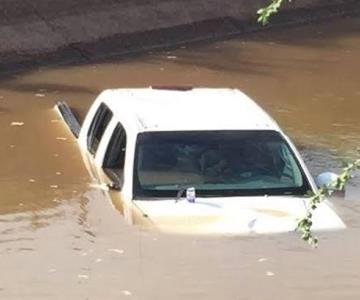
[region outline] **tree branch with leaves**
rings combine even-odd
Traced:
[[[313,222],[312,221],[314,211],[316,210],[319,204],[332,194],[333,190],[344,190],[345,186],[349,181],[352,177],[353,172],[360,169],[360,156],[359,158],[345,165],[341,172],[333,182],[318,189],[318,191],[309,195],[309,200],[308,209],[305,217],[300,219],[297,225],[297,231],[301,234],[301,238],[308,243],[314,247],[316,247],[318,243],[318,238],[314,236],[311,230]]]
[[[258,17],[257,21],[262,24],[265,25],[270,22],[269,21],[269,20],[272,15],[277,13],[285,1],[291,2],[291,0],[272,0],[272,1],[269,5],[265,7],[260,9],[257,11]]]
[[[307,212],[305,216],[299,220],[297,226],[296,230],[300,233],[302,239],[307,242],[312,246],[316,247],[318,243],[318,238],[312,234],[312,229],[313,222],[312,220],[314,211],[316,210],[319,204],[332,194],[334,190],[344,190],[345,185],[347,184],[352,177],[352,173],[360,168],[360,157],[345,165],[341,172],[334,181],[329,184],[319,188],[315,193],[311,192],[308,196],[309,196],[309,202]],[[258,17],[257,21],[263,25],[268,24],[271,16],[277,13],[281,7],[286,1],[291,2],[291,0],[274,0],[267,6],[262,8],[257,11]],[[359,156],[360,156],[360,149],[358,152]]]

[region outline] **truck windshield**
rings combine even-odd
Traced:
[[[229,131],[151,132],[139,134],[136,148],[134,178],[134,198],[159,197],[176,197],[179,190],[189,187],[195,187],[197,196],[210,197],[215,197],[245,195],[303,195],[311,188],[296,158],[287,143],[278,132],[265,130],[263,131]]]

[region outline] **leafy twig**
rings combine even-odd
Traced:
[[[297,227],[297,231],[301,234],[301,238],[308,243],[314,247],[316,247],[318,243],[318,239],[314,236],[311,230],[313,222],[312,221],[313,213],[317,208],[320,203],[327,197],[331,195],[331,194],[334,189],[339,190],[343,190],[345,186],[351,178],[352,173],[357,169],[360,169],[360,158],[352,162],[347,164],[342,170],[342,172],[338,175],[337,179],[329,184],[319,188],[317,192],[310,194],[308,209],[306,216],[299,220]]]
[[[257,21],[263,25],[266,25],[269,21],[270,17],[274,14],[277,13],[280,8],[285,0],[272,0],[272,2],[267,6],[258,10],[257,13],[259,15]],[[290,2],[291,2],[291,0],[287,0]]]

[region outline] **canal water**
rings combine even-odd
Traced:
[[[128,225],[105,192],[94,186],[81,158],[76,142],[52,108],[57,100],[66,100],[82,119],[98,92],[106,88],[129,87],[141,87],[157,84],[171,84],[239,88],[252,97],[272,115],[297,144],[314,175],[324,171],[338,171],[343,158],[351,158],[360,144],[360,18],[349,18],[294,28],[279,29],[208,44],[185,46],[175,50],[156,52],[128,59],[111,59],[106,62],[51,67],[25,71],[14,75],[4,74],[0,78],[0,163],[0,299],[103,299],[315,299],[360,299],[360,177],[355,177],[347,190],[344,198],[332,199],[338,213],[349,227],[345,231],[320,233],[320,248],[313,249],[301,241],[296,233],[258,236],[186,236],[165,234],[144,230],[140,227]]]

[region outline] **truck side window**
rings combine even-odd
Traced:
[[[113,114],[109,108],[103,103],[101,103],[93,119],[89,129],[87,140],[87,145],[89,152],[94,156],[97,150],[103,134],[113,115]]]
[[[104,158],[103,167],[105,172],[111,179],[117,183],[120,188],[121,188],[123,180],[123,173],[125,161],[126,143],[126,133],[122,125],[118,123],[114,130],[112,135]]]

